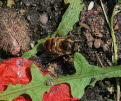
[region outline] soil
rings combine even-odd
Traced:
[[[112,39],[110,33],[110,31],[101,8],[98,0],[94,0],[95,4],[93,9],[88,11],[87,9],[90,2],[90,0],[85,0],[84,2],[86,6],[85,10],[82,11],[80,15],[80,21],[75,24],[73,29],[68,35],[69,37],[70,35],[73,40],[79,40],[81,41],[77,43],[78,48],[78,52],[79,52],[84,55],[87,60],[89,64],[99,66],[102,68],[104,68],[108,66],[112,66],[112,56],[113,52],[112,45]],[[65,11],[68,6],[69,5],[65,5],[63,0],[21,0],[11,7],[16,10],[25,18],[28,23],[33,35],[32,39],[33,45],[36,44],[37,40],[41,39],[45,37],[54,33],[58,26]],[[36,55],[30,58],[34,60],[39,63],[42,67],[48,71],[50,71],[56,75],[56,76],[61,75],[70,75],[76,72],[73,66],[73,55],[68,55],[58,56],[50,52],[46,51],[44,52],[40,52]],[[80,101],[105,101],[109,99],[116,100],[116,84],[115,78],[111,78],[113,79],[106,79],[102,81],[97,82],[95,86],[93,87],[89,86],[85,89],[85,93],[83,97],[82,97]],[[121,64],[120,60],[121,56],[121,39],[120,35],[121,31],[121,13],[120,13],[115,17],[114,28],[117,24],[118,28],[114,31],[116,32],[117,44],[119,49],[118,50],[119,60],[118,64]],[[104,0],[106,10],[110,17],[110,15],[113,7],[115,3],[115,0],[110,0],[106,1]],[[14,57],[7,54],[6,53],[4,57],[1,53],[0,58],[1,56],[0,61],[2,61],[9,58]],[[6,8],[6,2],[0,1],[1,8]],[[78,28],[79,26],[83,26],[83,27],[80,31]]]

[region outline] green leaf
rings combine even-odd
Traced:
[[[42,43],[45,42],[43,41],[49,38],[51,36],[49,36],[45,38],[38,41],[38,42],[33,49],[30,50],[24,53],[21,57],[24,58],[29,58],[34,55],[39,51],[43,51],[44,47],[43,49]]]
[[[89,64],[86,60],[81,54],[77,53],[75,53],[74,56],[74,64],[76,71],[76,73],[72,75],[65,76],[54,78],[53,78],[48,75],[45,76],[41,75],[39,69],[34,65],[33,64],[31,70],[32,76],[32,80],[29,84],[25,85],[11,85],[10,83],[6,91],[0,93],[0,100],[3,100],[10,101],[15,98],[19,96],[19,95],[26,94],[30,95],[33,101],[42,101],[42,96],[44,93],[45,92],[49,90],[50,86],[45,85],[48,83],[52,83],[51,84],[55,85],[63,83],[68,83],[70,85],[71,89],[72,96],[75,97],[81,98],[83,96],[85,87],[88,85],[95,85],[96,82],[103,79],[108,78],[117,77],[121,77],[121,66],[117,66],[101,68],[101,67],[90,65]],[[95,81],[93,82],[91,82],[92,78],[95,78]]]
[[[118,0],[118,3],[121,3],[121,0]]]
[[[61,23],[60,23],[58,28],[57,29],[55,33],[57,33],[61,35],[65,35],[64,36],[68,34],[68,32],[72,30],[73,29],[73,25],[78,21],[79,21],[80,11],[82,11],[84,7],[84,3],[80,0],[68,0],[69,4],[70,3],[68,8],[62,18]]]
[[[85,58],[80,54],[79,53],[75,53],[74,56],[74,65],[76,69],[76,73],[75,74],[64,77],[63,77],[53,80],[53,84],[56,85],[54,84],[66,83],[70,84],[71,88],[71,92],[74,97],[82,98],[81,97],[83,96],[85,87],[88,85],[93,85],[99,80],[101,80],[105,78],[120,77],[121,77],[121,66],[109,67],[107,67],[103,68],[91,65],[89,65]],[[95,81],[91,83],[91,79],[94,78],[95,78]]]
[[[112,99],[108,99],[107,101],[114,101]]]
[[[29,58],[34,55],[39,51],[43,49],[44,48],[39,48],[43,46],[42,45],[43,40],[39,40],[37,44],[36,44],[34,48],[24,53],[21,57],[24,58]]]
[[[46,82],[52,78],[48,75],[44,76],[40,73],[40,70],[36,67],[37,66],[33,64],[31,70],[32,76],[32,80],[29,84],[25,85],[21,85],[19,84],[15,85],[9,84],[8,89],[3,92],[0,93],[0,100],[11,101],[13,101],[11,100],[23,94],[27,94],[31,96],[30,97],[32,98],[32,101],[42,101],[42,97],[45,91],[46,93],[47,89],[48,91],[50,87],[46,85]]]

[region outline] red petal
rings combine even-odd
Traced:
[[[32,101],[32,99],[27,95],[24,95],[20,96],[16,98],[13,100],[11,101]]]
[[[11,101],[28,101],[22,96],[20,96],[15,99]]]
[[[70,90],[70,88],[68,84],[61,84],[59,85],[58,85],[51,87],[50,91],[45,93],[44,93],[43,97],[43,101],[67,101],[74,100],[72,101],[77,100],[79,100],[77,98],[73,98],[71,95]]]
[[[18,84],[26,84],[30,82],[31,81],[31,77],[30,68],[33,63],[36,63],[34,62],[33,62],[30,60],[23,58],[13,58],[8,60],[7,60],[1,63],[0,64],[0,92],[4,91],[6,88],[8,84],[8,83],[12,83],[13,85]],[[18,97],[12,101],[31,101],[30,97],[28,98],[25,94],[23,97],[23,95],[19,97]],[[43,72],[44,74],[44,70],[41,69]]]
[[[12,58],[14,59],[10,59],[5,61],[1,63],[0,64],[0,75],[1,79],[5,79],[3,80],[7,83],[12,83],[13,85],[18,84],[25,84],[29,83],[31,79],[31,75],[30,71],[29,67],[30,68],[33,62],[30,60],[29,60],[22,58]],[[3,82],[3,81],[0,82],[0,83]]]

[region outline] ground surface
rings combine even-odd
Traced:
[[[78,23],[74,25],[74,26],[73,30],[68,34],[70,35],[72,39],[81,41],[76,44],[79,46],[79,52],[84,55],[90,64],[98,66],[104,68],[108,66],[112,66],[112,50],[111,45],[112,47],[112,42],[110,32],[107,24],[104,17],[102,10],[98,1],[95,1],[95,5],[93,9],[87,12],[87,8],[80,14],[80,19]],[[22,1],[16,3],[12,8],[18,10],[21,15],[26,19],[29,24],[31,30],[33,34],[32,40],[34,44],[36,41],[45,37],[50,34],[55,33],[54,32],[58,26],[65,11],[68,6],[64,4],[63,0],[20,0]],[[55,75],[65,75],[72,74],[75,72],[72,61],[73,61],[73,56],[65,56],[67,55],[61,56],[54,56],[53,58],[53,54],[45,51],[45,52],[38,53],[37,55],[30,58],[36,61],[49,71],[50,71],[57,74]],[[114,100],[116,99],[116,90],[115,79],[105,79],[105,80],[97,82],[95,86],[96,87],[90,87],[90,86],[85,89],[85,93],[81,100],[79,101],[105,101],[110,98]],[[121,56],[120,51],[121,53],[121,43],[120,45],[121,39],[120,35],[121,31],[121,28],[118,29],[120,30],[116,30],[117,40],[118,45],[119,49],[118,53],[120,57]],[[108,13],[109,15],[112,8],[109,5],[110,4],[112,3],[112,7],[114,3],[115,5],[115,1],[109,0],[108,0],[106,7]],[[115,19],[117,19],[115,23],[119,23],[120,26],[121,24],[121,14],[118,14]],[[4,56],[1,53],[1,61],[6,58],[10,58],[12,57],[8,55]],[[2,2],[4,3],[0,6],[5,9],[6,2]],[[85,1],[85,3],[88,8],[89,1]],[[85,27],[80,30],[79,27],[81,25]],[[119,60],[119,64],[121,64],[120,62]]]

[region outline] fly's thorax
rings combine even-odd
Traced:
[[[73,51],[74,46],[74,42],[72,40],[68,39],[69,40],[66,39],[62,41],[61,40],[60,46],[59,46],[63,53],[67,54],[71,54]]]

